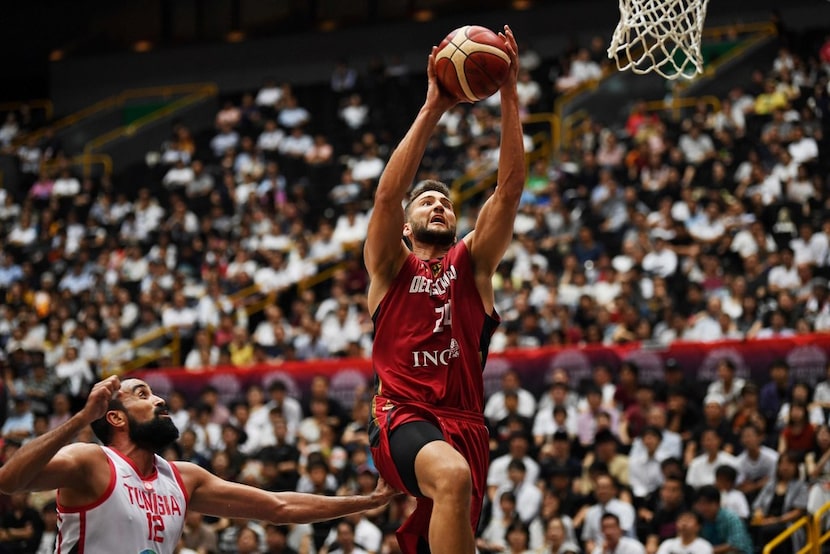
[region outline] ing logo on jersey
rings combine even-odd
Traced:
[[[460,357],[460,348],[456,339],[452,338],[450,342],[449,347],[443,350],[421,351],[413,351],[413,367],[440,366],[445,366],[449,365],[449,360]]]

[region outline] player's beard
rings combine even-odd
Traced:
[[[440,247],[450,247],[456,240],[455,228],[449,228],[438,230],[430,229],[426,226],[419,224],[413,224],[411,227],[413,239],[418,242]]]
[[[179,438],[179,432],[172,420],[168,417],[161,417],[161,413],[167,411],[165,410],[157,410],[153,419],[144,423],[140,423],[128,416],[129,431],[129,435],[132,442],[141,448],[158,452]]]

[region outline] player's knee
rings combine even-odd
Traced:
[[[446,460],[436,472],[435,486],[436,496],[442,496],[460,499],[469,499],[472,491],[472,481],[470,469],[467,463],[462,459],[455,460]]]

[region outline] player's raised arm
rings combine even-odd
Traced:
[[[443,93],[438,85],[435,73],[435,46],[428,59],[428,85],[426,99],[411,127],[392,153],[380,178],[374,201],[374,208],[369,222],[367,236],[364,248],[364,260],[374,287],[381,288],[392,279],[400,268],[408,251],[401,239],[404,223],[404,214],[402,203],[407,192],[412,185],[423,157],[429,139],[442,115],[459,101]],[[372,310],[385,290],[377,291],[370,290],[370,302]],[[376,296],[376,301],[372,302],[372,296]]]
[[[332,519],[383,506],[399,493],[390,487],[381,479],[371,495],[329,496],[289,492],[274,493],[246,485],[223,480],[194,464],[186,462],[175,462],[189,495],[188,508],[203,514],[224,517],[262,520],[274,523],[310,523]]]
[[[106,464],[104,454],[97,446],[86,444],[69,444],[82,429],[105,414],[110,400],[119,389],[120,383],[118,377],[111,377],[96,384],[90,393],[85,407],[66,422],[55,429],[27,443],[0,467],[0,491],[7,494],[24,491],[47,490],[65,487],[71,488],[85,485],[90,477],[88,467],[97,460]]]
[[[500,262],[512,239],[512,230],[525,182],[526,168],[522,129],[519,113],[519,103],[516,85],[519,68],[518,51],[517,43],[509,27],[505,25],[505,31],[499,34],[505,41],[511,61],[509,76],[500,89],[501,103],[501,137],[499,157],[497,186],[494,193],[485,203],[478,217],[474,232],[465,237],[476,265],[476,270],[478,274],[492,275]]]

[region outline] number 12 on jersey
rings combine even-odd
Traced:
[[[437,316],[433,333],[439,333],[443,331],[445,326],[451,326],[452,322],[451,309],[451,301],[449,301],[442,306],[434,308]]]

